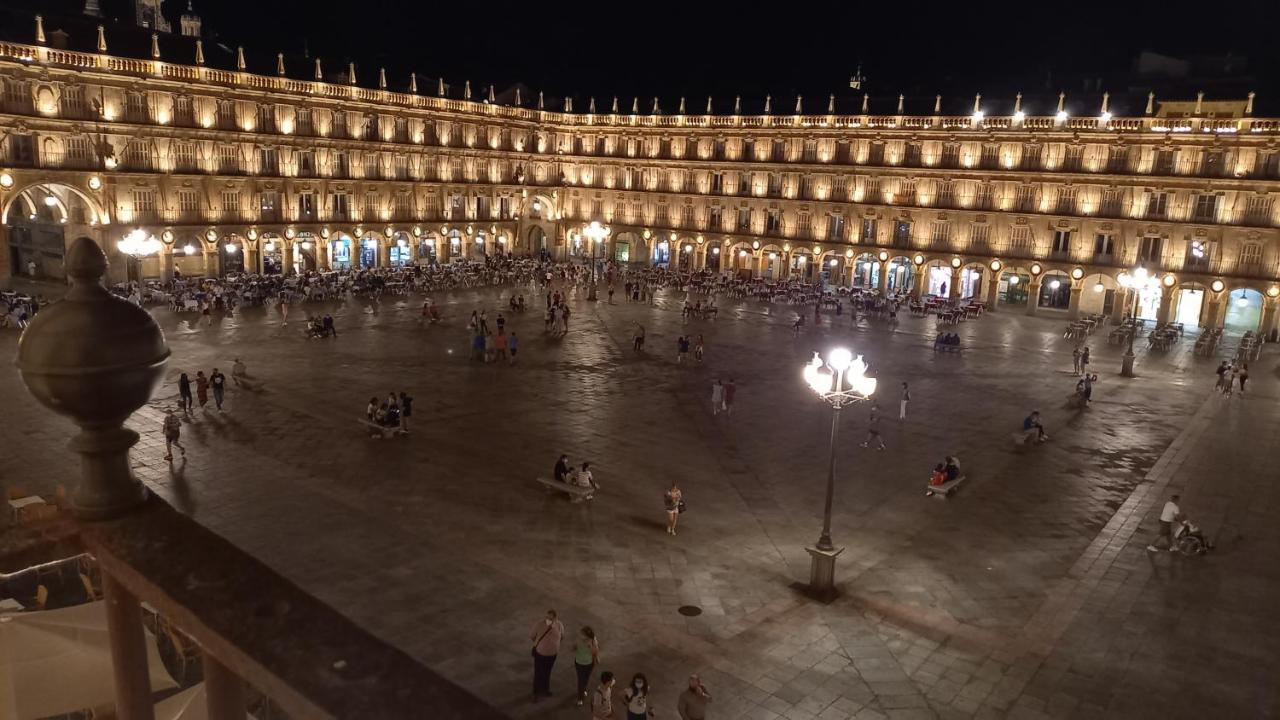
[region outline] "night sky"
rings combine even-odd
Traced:
[[[872,96],[890,98],[901,92],[931,105],[934,93],[971,104],[975,91],[992,98],[1011,98],[1014,91],[1051,97],[1062,91],[1093,103],[1099,86],[1116,94],[1146,92],[1150,83],[1132,77],[1132,63],[1142,49],[1183,57],[1230,54],[1248,60],[1223,71],[1222,63],[1208,63],[1198,77],[1152,89],[1189,95],[1204,85],[1211,95],[1255,88],[1265,106],[1280,107],[1280,42],[1274,40],[1280,2],[1255,0],[1227,3],[1118,0],[1107,2],[788,2],[733,3],[644,1],[624,2],[415,2],[403,0],[194,0],[208,30],[229,48],[242,44],[272,72],[275,52],[285,52],[299,66],[305,49],[335,71],[355,60],[368,85],[384,65],[394,86],[406,84],[409,70],[458,83],[468,78],[476,89],[495,83],[499,89],[520,82],[551,97],[595,95],[602,106],[615,93],[629,106],[631,96],[674,98],[685,94],[700,112],[709,93],[726,109],[740,93],[745,105],[760,104],[765,93],[774,94],[776,107],[790,110],[799,91],[816,111],[833,91],[848,103],[861,94],[847,86],[860,61]],[[47,13],[83,6],[83,0],[0,0],[0,9],[40,8]],[[129,0],[100,0],[108,15],[124,16]],[[167,0],[164,12],[176,22],[187,0]],[[1236,84],[1215,85],[1225,75],[1236,79]]]

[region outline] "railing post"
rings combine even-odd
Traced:
[[[211,720],[243,720],[246,714],[244,683],[239,677],[216,658],[206,651],[203,655],[203,669],[205,685],[207,717]]]
[[[115,687],[116,717],[122,720],[154,720],[153,704],[147,652],[140,607],[137,599],[111,575],[103,573],[103,588]]]

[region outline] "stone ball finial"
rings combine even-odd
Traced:
[[[128,449],[138,440],[138,434],[122,426],[129,416],[148,401],[161,380],[170,353],[160,328],[146,311],[106,290],[101,283],[108,266],[106,254],[93,240],[82,236],[71,244],[65,265],[72,284],[64,299],[38,312],[20,337],[16,363],[28,391],[46,407],[73,420],[82,431],[71,443],[72,449],[82,454],[82,480],[72,495],[73,511],[84,519],[103,519],[118,515],[144,500],[147,492],[129,470]]]

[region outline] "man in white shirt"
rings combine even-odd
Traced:
[[[1163,539],[1169,551],[1175,551],[1173,523],[1180,518],[1182,514],[1178,503],[1180,496],[1175,494],[1165,504],[1160,515],[1159,526],[1159,535],[1146,547],[1148,551],[1154,552],[1160,549],[1157,545]]]

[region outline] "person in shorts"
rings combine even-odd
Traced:
[[[166,451],[165,460],[172,460],[172,447],[176,445],[185,457],[185,448],[180,442],[181,421],[173,412],[172,408],[166,410],[166,414],[163,422],[163,429],[166,447]]]

